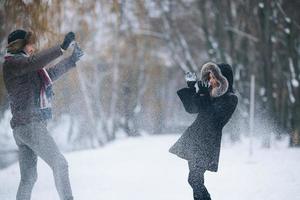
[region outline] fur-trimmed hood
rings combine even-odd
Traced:
[[[219,83],[219,87],[212,89],[211,94],[212,97],[219,97],[230,91],[231,93],[232,91],[233,77],[233,73],[230,65],[226,64],[217,64],[213,62],[206,62],[202,67],[200,73],[200,78],[202,82],[207,83],[209,78],[209,73],[213,73],[211,74],[217,79]]]

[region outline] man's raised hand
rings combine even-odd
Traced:
[[[61,47],[63,50],[67,50],[71,43],[71,42],[75,40],[75,34],[74,32],[70,32],[66,34],[63,42],[61,45]]]

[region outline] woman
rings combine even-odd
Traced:
[[[202,65],[200,81],[196,84],[196,80],[188,81],[188,88],[184,88],[178,91],[178,95],[182,102],[185,109],[188,113],[193,113],[198,114],[196,119],[188,129],[183,134],[175,144],[170,148],[170,152],[188,161],[189,171],[188,181],[193,190],[194,200],[211,200],[210,195],[204,185],[204,172],[207,170],[217,172],[218,168],[222,131],[222,129],[231,117],[238,103],[238,99],[233,90],[233,72],[230,65],[226,64],[218,64],[211,62]],[[196,85],[199,87],[196,89]]]
[[[15,140],[19,150],[19,162],[21,178],[16,198],[18,200],[30,200],[33,187],[37,179],[37,157],[40,157],[52,168],[55,181],[55,184],[61,200],[71,200],[73,199],[68,172],[68,165],[66,160],[47,130],[47,120],[51,118],[51,100],[53,95],[52,88],[52,83],[71,68],[75,67],[77,62],[83,54],[79,47],[75,47],[72,55],[64,59],[54,66],[48,69],[43,68],[49,63],[62,55],[64,50],[68,48],[71,42],[75,40],[75,35],[72,31],[66,35],[62,44],[42,51],[38,53],[34,53],[35,36],[32,32],[23,30],[16,30],[8,35],[7,53],[3,65],[3,73],[5,85],[8,93],[12,115],[11,124]]]

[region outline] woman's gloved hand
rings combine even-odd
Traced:
[[[185,77],[185,79],[189,88],[194,88],[197,81],[197,78],[196,73],[192,72],[186,72]]]
[[[198,81],[198,89],[199,87],[198,93],[203,96],[209,95],[209,85],[208,84],[201,81]]]
[[[71,43],[71,42],[75,40],[75,34],[74,32],[70,32],[66,34],[63,42],[61,45],[61,47],[63,50],[67,50]]]

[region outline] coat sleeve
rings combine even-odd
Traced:
[[[44,50],[40,52],[29,57],[19,56],[15,58],[12,62],[11,69],[13,73],[14,74],[18,76],[25,74],[29,72],[35,71],[43,67],[55,59],[62,55],[61,47],[58,44],[57,46]]]
[[[207,109],[210,105],[210,98],[207,96],[201,96],[198,94],[197,94],[195,89],[193,88],[184,88],[179,90],[178,89],[177,93],[180,99],[181,100],[186,111],[187,112],[193,114],[198,113],[202,111]]]
[[[48,68],[47,71],[52,81],[54,81],[58,79],[59,77],[65,73],[70,69],[76,66],[76,63],[73,61],[72,61],[70,57],[65,59],[64,59],[52,67]]]
[[[235,110],[238,103],[238,99],[236,95],[232,94],[225,99],[214,104],[213,105],[213,115],[215,119],[216,123],[219,123],[224,126],[229,120]]]

